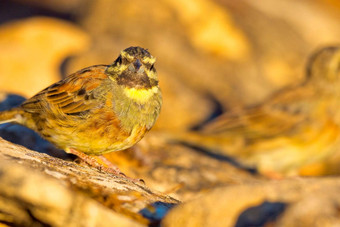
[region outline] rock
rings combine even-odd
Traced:
[[[180,205],[169,212],[163,220],[162,225],[166,227],[179,226],[225,226],[280,226],[336,226],[340,224],[340,218],[338,214],[338,208],[340,204],[340,200],[338,195],[340,191],[340,179],[335,177],[331,178],[295,178],[277,181],[241,185],[219,188],[207,193],[199,198],[189,202]]]
[[[151,204],[158,202],[171,205],[179,202],[171,197],[154,192],[141,183],[137,184],[127,178],[106,173],[86,166],[82,166],[73,162],[66,161],[43,154],[29,150],[0,139],[0,205],[1,221],[13,225],[26,225],[79,226],[110,226],[114,223],[120,226],[142,226],[155,220],[148,221],[140,212]]]
[[[0,90],[4,90],[10,92],[18,93],[25,96],[31,96],[53,83],[61,79],[59,68],[61,64],[67,56],[74,55],[85,50],[89,44],[89,36],[76,26],[70,23],[56,19],[44,17],[35,17],[9,22],[0,26],[0,47],[1,51],[0,56]]]
[[[229,159],[222,156],[215,155],[211,152],[201,149],[195,149],[179,144],[172,143],[168,141],[162,141],[167,135],[154,129],[132,149],[125,151],[113,152],[105,155],[112,163],[116,163],[125,173],[136,178],[143,178],[152,189],[166,193],[170,193],[170,195],[182,201],[186,201],[200,196],[201,193],[214,188],[229,185],[235,185],[253,182],[260,182],[265,179],[251,169],[246,169]]]
[[[143,225],[123,215],[113,211],[81,193],[77,193],[69,189],[64,183],[40,173],[32,169],[1,159],[0,162],[0,210],[1,216],[0,221],[13,225],[19,226],[43,226],[47,225],[52,226],[112,226],[112,223],[119,223],[119,226],[143,226]]]

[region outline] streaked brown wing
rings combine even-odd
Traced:
[[[247,108],[241,112],[231,113],[226,113],[212,122],[202,129],[203,132],[209,134],[218,134],[241,135],[245,136],[248,139],[252,139],[264,137],[271,137],[279,134],[291,132],[298,124],[307,119],[315,103],[310,101],[315,99],[313,90],[302,88],[301,89],[291,90],[280,93],[258,106]]]
[[[105,73],[106,65],[96,65],[81,70],[48,87],[23,103],[22,108],[26,111],[32,113],[38,113],[42,111],[57,111],[61,113],[70,115],[84,112],[89,110],[97,104],[94,98],[94,90],[108,77]]]

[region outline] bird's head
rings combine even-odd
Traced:
[[[113,64],[107,68],[107,73],[111,76],[116,80],[118,84],[129,88],[142,89],[149,89],[153,87],[158,85],[158,82],[156,70],[154,66],[156,59],[146,49],[139,47],[130,47],[123,50]]]
[[[333,47],[329,47],[323,48],[317,51],[310,57],[309,62],[307,68],[308,71],[307,74],[310,80],[322,80],[329,83],[332,83],[337,81],[340,80],[340,46],[331,46]]]
[[[340,46],[332,46],[330,47],[322,48],[314,53],[310,58],[307,67],[307,83],[310,83],[320,91],[326,93],[340,94]]]

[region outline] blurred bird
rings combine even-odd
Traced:
[[[146,50],[140,47],[130,47],[122,51],[112,65],[97,65],[85,68],[48,87],[26,101],[18,107],[0,113],[0,123],[10,122],[20,124],[36,131],[44,138],[67,152],[76,155],[91,165],[115,173],[122,173],[112,165],[107,168],[88,155],[99,155],[128,148],[132,146],[143,138],[144,134],[151,129],[159,115],[162,103],[161,93],[158,84],[157,74],[154,66],[155,58]],[[102,157],[103,161],[109,164],[107,160]]]
[[[298,175],[307,175],[316,174],[324,168],[324,162],[340,151],[340,47],[328,47],[318,51],[311,57],[307,66],[306,80],[300,85],[284,89],[280,91],[261,104],[238,111],[232,111],[222,115],[197,132],[191,132],[174,136],[185,143],[201,147],[211,152],[230,157],[248,167],[254,167],[262,174],[275,177]]]

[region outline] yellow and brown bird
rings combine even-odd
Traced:
[[[26,101],[18,107],[0,113],[0,123],[11,122],[23,125],[36,131],[44,138],[69,153],[75,154],[90,164],[99,167],[103,167],[88,155],[99,155],[128,148],[136,144],[155,123],[162,105],[162,99],[155,67],[155,59],[147,50],[140,47],[130,47],[120,52],[119,56],[112,65],[97,65],[85,68],[48,87]]]
[[[306,80],[300,85],[282,90],[261,104],[238,111],[233,111],[226,113],[207,125],[200,131],[174,136],[188,144],[198,146],[216,154],[228,156],[249,167],[255,167],[259,172],[270,176],[311,175],[325,174],[328,170],[327,162],[340,155],[340,47],[329,47],[316,52],[311,58],[308,64]]]

